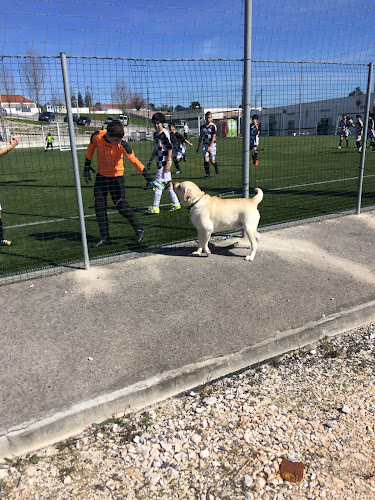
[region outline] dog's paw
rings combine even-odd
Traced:
[[[254,260],[254,256],[249,255],[245,257],[244,260],[248,261],[252,261]]]

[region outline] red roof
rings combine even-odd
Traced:
[[[2,103],[6,102],[7,103],[19,103],[20,101],[21,98],[23,102],[24,103],[32,103],[34,102],[30,100],[21,95],[13,95],[1,94],[0,97]]]

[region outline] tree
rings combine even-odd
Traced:
[[[153,103],[149,103],[149,109],[153,111],[155,110],[155,104]]]
[[[146,102],[142,95],[138,93],[133,93],[135,94],[132,94],[130,103],[132,108],[135,108],[138,112],[141,108],[146,107]]]
[[[92,98],[91,94],[87,88],[85,95],[85,106],[89,108],[93,107],[92,106]]]
[[[191,101],[190,109],[201,109],[201,106],[199,102],[195,101],[193,101],[192,103]]]
[[[71,106],[73,107],[77,107],[77,101],[75,96],[73,94],[71,97]]]
[[[81,109],[84,105],[84,103],[81,92],[78,92],[78,105]]]
[[[357,88],[353,91],[349,93],[349,96],[359,96],[364,95],[364,94],[360,87],[355,87]]]
[[[27,90],[31,99],[35,102],[38,108],[40,107],[42,92],[45,82],[45,68],[41,58],[30,48],[26,49],[27,56],[24,62],[20,64],[21,69],[23,74],[24,83]]]
[[[0,68],[0,82],[1,88],[4,93],[6,96],[6,100],[9,104],[9,113],[11,116],[11,109],[10,96],[15,94],[15,88],[14,79],[10,69],[3,63]]]
[[[51,105],[55,107],[56,106],[62,106],[64,101],[59,95],[59,93],[57,89],[56,88],[52,88],[51,93]]]
[[[189,109],[189,108],[184,107],[180,105],[177,105],[174,109],[176,112],[181,111],[183,111]]]
[[[123,115],[126,114],[126,109],[128,105],[131,98],[131,92],[129,88],[125,82],[120,78],[116,80],[115,86],[112,91],[112,102],[118,104],[121,109]]]
[[[173,111],[173,107],[170,105],[166,104],[162,104],[154,109],[157,111],[160,111],[164,112],[164,111],[168,112],[172,112]]]

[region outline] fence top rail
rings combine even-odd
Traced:
[[[236,62],[243,62],[245,58],[163,58],[141,58],[119,57],[83,56],[72,56],[66,55],[67,59],[115,60],[117,60],[140,62],[211,62],[227,61]],[[349,63],[330,61],[298,60],[277,60],[255,59],[248,59],[254,63],[272,63],[305,64],[348,66],[356,66],[367,67],[373,62],[363,63]],[[4,58],[18,58],[51,59],[60,59],[61,54],[52,56],[28,55],[20,55],[0,54],[0,61]]]

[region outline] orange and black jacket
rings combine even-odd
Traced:
[[[97,173],[104,176],[113,177],[122,176],[124,172],[123,157],[125,155],[139,172],[143,173],[145,168],[141,161],[134,155],[134,153],[126,141],[122,140],[120,144],[114,145],[107,141],[105,137],[107,130],[100,131],[97,131],[92,134],[90,143],[87,149],[86,156],[86,161],[91,162],[96,148],[97,152]]]

